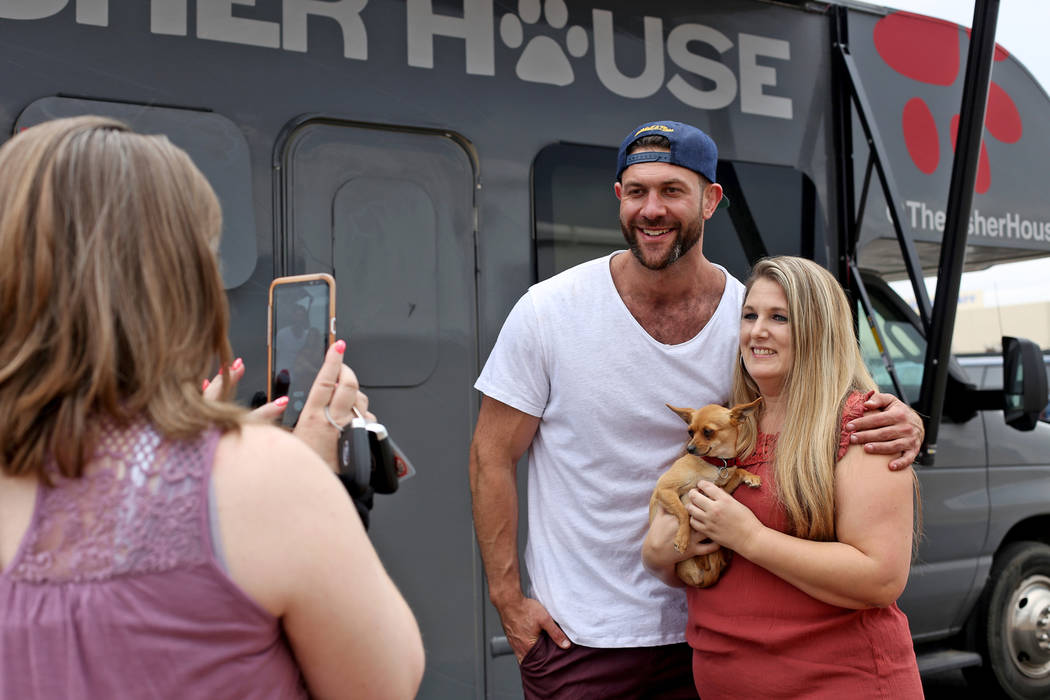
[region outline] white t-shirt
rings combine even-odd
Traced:
[[[727,401],[737,352],[743,285],[726,271],[726,288],[714,315],[697,336],[681,344],[667,345],[654,340],[631,314],[615,289],[610,268],[611,255],[577,266],[530,288],[510,313],[475,387],[486,395],[542,420],[529,451],[528,490],[528,541],[524,557],[532,586],[530,594],[541,602],[574,643],[601,648],[653,646],[684,641],[687,602],[682,589],[669,588],[643,568],[640,551],[648,526],[648,502],[658,477],[680,453],[687,440],[686,426],[665,404],[694,407]]]

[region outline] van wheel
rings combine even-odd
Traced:
[[[989,689],[997,687],[1014,699],[1050,698],[1050,546],[1039,542],[1023,541],[1008,544],[996,557],[982,604],[977,613],[976,643],[984,661],[984,666],[964,670],[968,683]]]

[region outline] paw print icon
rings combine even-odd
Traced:
[[[512,49],[524,48],[516,64],[516,74],[521,80],[559,86],[569,85],[574,81],[575,75],[566,52],[574,58],[581,58],[590,49],[586,30],[577,25],[568,27],[568,8],[564,0],[537,0],[519,0],[517,13],[507,13],[501,18],[499,28],[501,38],[506,46]],[[534,26],[540,22],[541,15],[547,26],[556,31],[564,30],[564,47],[554,38],[546,34],[538,34],[525,41],[525,26]]]
[[[954,85],[960,73],[960,29],[953,23],[921,17],[905,13],[893,13],[879,20],[875,25],[873,38],[876,50],[886,64],[899,74],[917,82],[929,85],[948,87]],[[954,151],[960,117],[957,113],[941,125],[926,101],[917,95],[908,100],[902,111],[901,122],[905,144],[914,165],[928,176],[936,171],[941,161],[941,128],[946,128]],[[1023,133],[1022,119],[1013,99],[1002,87],[992,81],[990,85],[985,120],[986,133],[1000,142],[1013,144],[1019,141]],[[988,191],[992,180],[992,173],[986,146],[982,139],[975,190],[979,195]],[[1009,56],[1005,50],[996,45],[995,61],[1003,61]]]

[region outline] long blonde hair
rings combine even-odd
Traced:
[[[777,441],[774,470],[778,498],[785,508],[792,531],[797,536],[814,540],[835,539],[834,476],[843,410],[846,398],[854,391],[865,392],[877,388],[863,361],[853,326],[850,305],[842,288],[829,272],[814,262],[799,257],[781,256],[761,260],[755,265],[746,286],[748,294],[757,279],[768,279],[779,285],[787,299],[792,338],[794,362],[785,381],[783,392],[787,398],[786,417]],[[732,404],[748,403],[760,395],[757,385],[739,361],[733,375]]]
[[[236,429],[243,411],[229,404],[204,401],[199,386],[218,360],[225,376],[232,354],[227,338],[228,311],[216,257],[222,216],[214,191],[186,154],[162,136],[137,135],[120,122],[100,117],[79,117],[43,123],[18,134],[0,148],[0,355],[0,466],[7,475],[41,474],[46,460],[53,456],[61,475],[79,477],[92,450],[99,419],[108,418],[122,424],[142,416],[168,438],[189,438],[212,424],[223,430]]]

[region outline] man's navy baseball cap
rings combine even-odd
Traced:
[[[664,162],[680,166],[698,173],[712,183],[716,182],[716,167],[718,159],[717,145],[708,135],[696,127],[675,121],[656,121],[644,124],[632,130],[624,140],[619,148],[616,180],[620,181],[624,170],[633,164],[648,162]],[[628,155],[628,151],[637,140],[649,135],[659,135],[665,137],[670,145],[670,151],[648,151],[638,152]],[[718,207],[728,206],[728,199],[724,195]]]

